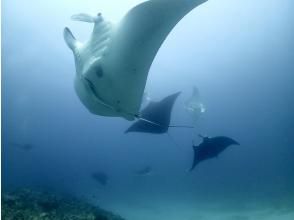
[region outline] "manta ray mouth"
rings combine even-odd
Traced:
[[[105,102],[98,93],[96,89],[95,88],[94,84],[89,79],[85,77],[83,77],[83,78],[87,84],[90,89],[92,93],[95,97],[99,103],[112,110],[116,112],[120,112],[120,111],[111,105]]]
[[[100,104],[110,109],[115,112],[119,113],[123,113],[131,116],[138,119],[143,119],[138,115],[140,114],[129,113],[131,112],[124,111],[121,109],[117,108],[110,104],[109,104],[103,100],[96,90],[94,85],[92,81],[85,77],[83,77],[83,78],[87,84],[92,93],[95,97],[96,99],[99,103]],[[144,120],[150,123],[155,124],[159,126],[162,126],[160,125],[147,120]],[[119,104],[119,101],[118,102]]]
[[[120,109],[118,109],[111,105],[105,102],[99,95],[92,81],[85,77],[83,77],[83,78],[88,85],[91,91],[99,103],[112,110],[116,112],[122,112],[135,118],[139,120],[144,121],[153,125],[164,128],[166,127],[175,128],[194,128],[193,126],[171,125],[165,126],[161,124],[147,119],[140,116],[140,114],[136,114],[125,111],[123,111]]]

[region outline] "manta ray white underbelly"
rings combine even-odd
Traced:
[[[206,109],[204,105],[201,100],[200,94],[198,88],[194,86],[193,89],[192,96],[186,101],[185,106],[186,111],[192,116],[194,124],[195,123],[196,123],[202,114],[206,112]]]
[[[77,41],[68,28],[64,28],[64,37],[67,44],[73,52],[75,59],[76,69],[75,90],[82,103],[86,106],[89,111],[98,115],[116,117],[123,117],[128,120],[132,120],[138,115],[147,78],[150,67],[156,54],[166,37],[173,28],[186,14],[206,0],[150,0],[136,6],[128,12],[118,25],[113,25],[109,22],[105,21],[101,15],[93,16],[85,14],[80,14],[72,16],[73,20],[88,22],[94,24],[93,32],[89,40],[84,44]]]

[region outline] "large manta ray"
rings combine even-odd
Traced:
[[[118,117],[122,117],[128,120],[134,120],[138,115],[147,78],[150,67],[158,50],[170,32],[179,21],[188,13],[197,6],[205,2],[207,0],[149,0],[138,5],[130,10],[120,22],[116,26],[104,20],[100,13],[96,16],[92,16],[85,14],[79,14],[72,16],[72,19],[85,22],[94,23],[94,27],[93,32],[89,40],[84,44],[77,41],[74,37],[69,28],[64,28],[64,38],[67,44],[74,54],[76,69],[75,90],[82,103],[86,106],[88,110],[94,114],[105,116]]]

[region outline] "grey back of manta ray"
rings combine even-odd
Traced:
[[[205,160],[214,158],[216,157],[228,147],[232,145],[240,145],[238,142],[228,137],[223,136],[220,136],[211,138],[205,137],[203,138],[203,142],[199,145],[197,146],[193,146],[194,153],[194,157],[192,166],[189,171],[191,171],[201,162]]]
[[[158,102],[151,102],[142,112],[140,117],[144,120],[139,120],[133,124],[127,129],[125,133],[132,132],[156,133],[158,134],[165,133],[166,133],[169,127],[170,123],[171,114],[172,108],[178,96],[179,96],[181,92],[177,92],[177,93],[171,95],[165,98]]]

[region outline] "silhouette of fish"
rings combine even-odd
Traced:
[[[13,142],[9,144],[12,146],[18,148],[25,151],[29,151],[33,149],[34,147],[35,146],[29,143],[21,144],[23,143],[15,143]]]
[[[193,145],[194,155],[193,163],[191,169],[190,167],[190,171],[191,171],[201,162],[205,160],[217,157],[222,152],[228,147],[232,145],[240,145],[238,142],[228,137],[223,136],[219,136],[210,138],[211,137],[205,137],[201,136],[203,139],[202,143],[201,143],[197,146]]]
[[[103,172],[96,172],[92,174],[92,178],[102,185],[104,186],[107,185],[108,181],[109,178],[107,174]]]
[[[136,171],[135,172],[136,175],[143,176],[148,175],[152,172],[152,168],[149,166],[147,166],[143,168]]]

